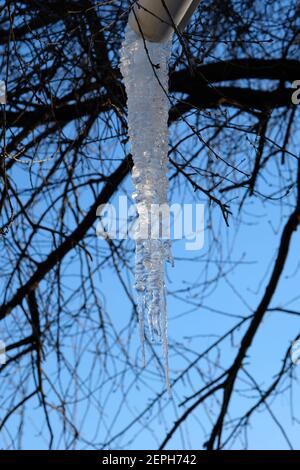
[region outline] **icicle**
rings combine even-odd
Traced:
[[[139,218],[139,234],[136,239],[136,253],[135,286],[137,292],[139,324],[144,358],[144,317],[147,316],[151,339],[158,338],[162,343],[166,382],[169,389],[167,322],[165,282],[165,261],[172,262],[171,245],[170,240],[163,239],[161,231],[164,220],[159,225],[159,237],[152,237],[150,223],[151,208],[155,205],[167,204],[168,181],[167,176],[168,150],[168,122],[169,102],[167,94],[168,88],[168,60],[170,55],[171,43],[156,43],[145,41],[128,28],[121,52],[121,70],[126,86],[128,109],[128,128],[134,165],[132,177],[135,188],[133,195],[136,205]]]

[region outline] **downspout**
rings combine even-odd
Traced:
[[[147,40],[153,42],[164,42],[171,38],[175,28],[182,32],[199,4],[201,0],[139,0],[132,9],[128,21],[129,26],[138,34],[143,36]]]

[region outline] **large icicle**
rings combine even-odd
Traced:
[[[128,108],[128,128],[134,165],[132,177],[135,188],[133,195],[136,205],[139,218],[139,234],[136,239],[136,255],[135,284],[138,300],[138,311],[143,354],[144,358],[144,316],[147,315],[151,339],[158,338],[162,343],[167,387],[169,385],[167,324],[165,281],[165,261],[172,262],[170,240],[161,236],[162,225],[165,221],[159,222],[159,237],[153,237],[153,205],[167,204],[168,181],[167,176],[168,148],[168,122],[169,102],[167,93],[168,89],[168,62],[171,47],[171,43],[155,43],[146,41],[128,28],[121,52],[121,71],[123,75],[126,87]],[[150,227],[150,216],[152,209],[151,228]]]

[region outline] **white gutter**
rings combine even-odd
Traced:
[[[163,42],[169,39],[176,28],[181,31],[183,30],[200,2],[200,0],[138,0],[132,9],[129,18],[128,23],[133,30],[138,34],[142,36],[149,41],[156,42]]]

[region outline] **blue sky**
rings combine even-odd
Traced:
[[[189,188],[180,193],[174,185],[171,202],[201,203],[205,205],[206,220],[204,248],[198,253],[186,252],[183,241],[174,241],[173,248],[176,266],[167,268],[170,356],[169,360],[171,381],[176,379],[190,361],[194,359],[214,341],[237,322],[237,316],[248,316],[258,305],[266,287],[276,255],[281,233],[287,217],[292,210],[293,198],[287,197],[287,204],[264,203],[252,197],[246,202],[242,225],[239,210],[240,199],[232,201],[232,215],[229,228],[225,226],[218,208],[209,206],[206,199]],[[152,358],[150,346],[146,347],[147,366],[143,370],[137,323],[130,325],[130,343],[128,343],[128,323],[133,311],[118,277],[110,267],[106,266],[95,274],[95,284],[102,293],[101,300],[121,343],[131,359],[132,370],[123,367],[123,357],[111,342],[113,359],[108,364],[111,373],[117,372],[115,380],[106,384],[91,397],[72,409],[76,423],[84,440],[88,436],[98,448],[124,449],[157,449],[174,422],[185,409],[179,404],[203,383],[203,376],[209,372],[213,376],[230,364],[238,346],[243,332],[243,328],[223,343],[221,349],[209,355],[209,361],[197,362],[191,373],[173,387],[173,394],[170,398],[165,389],[163,371]],[[267,314],[245,361],[248,369],[262,389],[266,389],[280,368],[282,359],[299,332],[299,317],[273,311]],[[292,391],[288,390],[269,402],[270,410],[263,406],[251,418],[247,435],[248,449],[287,449],[288,445],[278,424],[280,422],[294,448],[300,449],[299,426],[291,415],[291,396],[295,416],[300,416],[299,384],[295,379]],[[202,449],[212,425],[211,418],[218,410],[216,401],[209,401],[197,408],[168,444],[168,449]],[[287,264],[270,307],[290,308],[300,313],[299,270],[300,230],[294,234]],[[48,434],[37,398],[33,398],[26,406],[27,418],[22,447],[26,449],[45,449],[48,445]],[[99,334],[95,333],[86,336],[80,346],[84,352],[79,367],[82,383],[96,382],[96,375],[103,373],[101,363],[93,362],[92,357],[98,344],[102,347]],[[235,418],[250,407],[254,398],[245,381],[245,377],[242,373],[236,385],[242,396],[235,396],[230,407],[230,417]],[[79,264],[73,252],[65,261],[71,261],[64,272],[71,276],[66,284],[66,289],[78,283]],[[213,279],[217,274],[221,259],[226,273],[222,281],[205,291],[200,289],[207,273]],[[30,175],[27,167],[15,169],[14,181],[19,185],[30,188]],[[65,448],[65,441],[60,437],[61,423],[54,411],[51,415],[53,428],[57,433],[53,448]],[[163,399],[124,433],[130,422],[146,408],[160,392]],[[268,170],[268,180],[259,181],[261,191],[271,192],[276,166],[271,164]],[[54,376],[57,365],[54,355],[50,354],[42,365],[49,377]],[[134,296],[132,275],[120,265],[120,271],[130,293]],[[209,214],[211,215],[215,235],[223,251],[214,248],[211,253],[212,243]],[[99,254],[108,249],[105,241],[95,238],[96,225],[92,234]],[[16,429],[20,417],[18,412],[11,420],[7,432]],[[241,434],[232,448],[244,448],[246,436]],[[123,150],[119,146],[111,152],[113,158],[123,158]],[[65,357],[72,363],[71,343],[66,342]],[[1,433],[0,446],[5,448],[9,440],[7,433]],[[300,364],[290,367],[295,377],[299,382]],[[174,292],[189,288],[184,301]],[[79,316],[78,301],[74,298],[72,314]],[[249,160],[251,156],[251,146],[239,157]],[[89,207],[92,194],[83,193],[85,205]],[[121,190],[133,191],[128,177]],[[299,135],[294,135],[294,151],[299,146]],[[37,213],[46,207],[47,201],[43,201],[36,209]],[[161,345],[153,345],[157,355],[161,357]],[[64,387],[67,388],[70,377],[66,371]],[[90,448],[83,441],[78,448]],[[236,269],[231,271],[232,261],[237,263]],[[208,272],[203,271],[209,258]],[[50,392],[50,398],[55,404],[55,398]],[[134,382],[134,374],[138,374],[138,380]],[[280,389],[289,385],[287,380]],[[123,395],[126,388],[126,401]]]
[[[249,208],[244,226],[239,226],[234,216],[228,228],[222,223],[219,235],[223,245],[227,246],[233,260],[241,260],[239,267],[227,276],[204,302],[202,306],[187,305],[170,295],[168,299],[169,321],[171,381],[186,365],[185,359],[172,351],[172,343],[197,351],[203,350],[220,334],[229,329],[237,321],[222,314],[247,315],[256,307],[263,293],[276,252],[282,227],[285,221],[285,215],[258,202],[253,202]],[[274,312],[269,312],[250,350],[249,369],[263,389],[279,369],[283,356],[299,332],[299,318]],[[165,388],[162,369],[157,377],[156,365],[151,363],[142,374],[143,380],[152,385],[143,387],[141,381],[137,389],[133,384],[128,394],[128,406],[121,408],[122,394],[117,388],[111,392],[103,390],[101,396],[107,395],[103,424],[95,435],[95,442],[103,443],[128,424],[134,414],[140,412],[153,396]],[[156,408],[148,419],[134,427],[127,433],[110,443],[109,448],[156,449],[175,419],[183,411],[179,405],[183,398],[191,393],[191,384],[182,382],[174,386],[172,399],[165,393],[162,400],[163,414]],[[284,449],[288,447],[278,427],[265,407],[261,407],[252,419],[248,434],[248,448],[253,449]],[[106,308],[116,329],[121,332],[127,323],[130,310],[130,305],[117,278],[110,269],[106,269],[98,275],[99,288],[106,293]],[[168,287],[169,292],[185,287],[196,279],[205,260],[205,254],[209,247],[209,236],[206,236],[204,247],[198,255],[203,258],[197,262],[179,261],[183,257],[189,257],[194,260],[195,252],[185,252],[183,241],[174,243],[175,267],[167,269]],[[300,233],[295,233],[285,271],[271,306],[276,307],[287,307],[299,311],[299,273],[295,274],[299,261],[297,254],[300,240]],[[177,432],[167,448],[174,449],[201,449],[211,425],[206,409],[200,407],[184,425],[181,432]],[[27,406],[29,417],[22,447],[29,449],[47,448],[46,441],[37,432],[43,416],[37,405],[37,400],[33,398]],[[296,450],[300,448],[298,425],[292,422],[288,393],[270,402],[275,416],[284,426],[290,441]],[[132,341],[129,353],[141,365],[138,331],[137,326],[132,333]],[[90,434],[95,427],[96,410],[88,414],[82,429],[83,434]],[[235,397],[230,412],[234,416],[250,404],[244,398]],[[226,341],[222,349],[222,365],[228,365],[233,356],[229,345]],[[295,414],[299,413],[299,385],[295,384],[293,392]],[[83,378],[89,376],[90,365],[88,355],[80,366]],[[48,358],[44,367],[49,375],[55,367],[55,362]],[[191,381],[196,390],[199,371],[191,373]],[[237,449],[243,448],[242,435],[233,446]],[[293,366],[294,375],[299,378],[299,366]],[[104,240],[97,239],[99,249],[103,248]],[[238,334],[232,340],[238,344],[240,338]],[[128,277],[128,285],[131,290],[132,277]],[[195,197],[191,192],[184,202]],[[64,443],[55,443],[59,448],[64,448]],[[126,185],[130,191],[131,186],[129,178]],[[84,411],[78,406],[78,416]],[[71,269],[77,271],[74,261]],[[157,355],[162,354],[158,344]],[[128,374],[127,384],[133,378]],[[215,221],[219,216],[215,208]],[[198,299],[191,297],[191,304]],[[244,387],[238,380],[237,387]],[[265,280],[260,281],[266,271]],[[54,430],[56,420],[53,413]],[[206,214],[209,208],[205,205]]]

